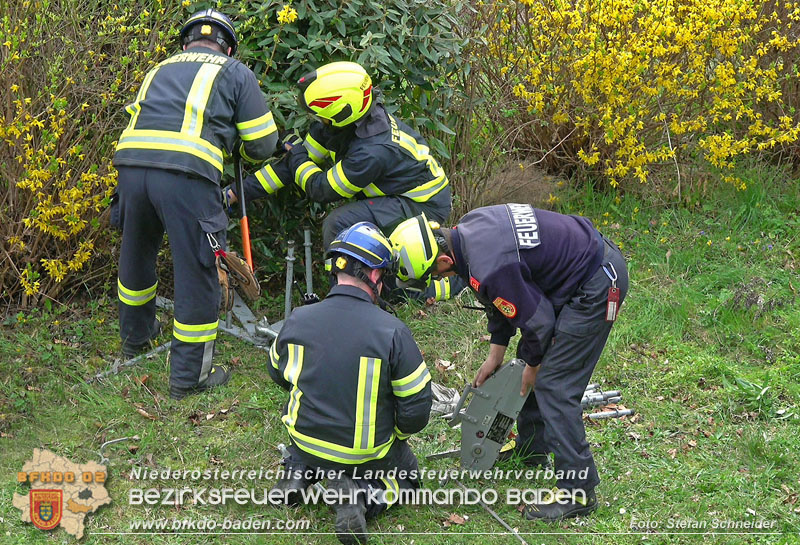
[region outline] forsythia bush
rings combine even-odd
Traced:
[[[40,301],[64,297],[77,286],[97,287],[114,275],[118,239],[106,229],[107,204],[116,184],[116,172],[110,164],[115,142],[127,121],[123,106],[130,102],[148,70],[178,49],[178,29],[192,13],[213,6],[233,17],[241,40],[239,56],[258,76],[280,126],[302,129],[310,117],[297,107],[295,81],[306,71],[335,60],[353,60],[363,63],[385,94],[389,109],[441,138],[449,134],[445,123],[450,99],[456,91],[448,75],[459,69],[461,41],[454,34],[459,3],[448,0],[396,0],[380,3],[364,0],[195,1],[79,0],[18,0],[0,14],[0,202],[0,300],[5,304],[37,305]],[[289,189],[265,202],[268,214],[254,226],[254,243],[262,275],[283,268],[283,247],[283,237],[301,236],[300,223],[307,224],[315,210]],[[430,144],[444,153],[445,146],[437,137]]]
[[[78,1],[24,0],[5,13],[0,21],[0,86],[4,91],[0,103],[0,206],[1,215],[0,300],[35,306],[42,298],[55,299],[65,288],[107,277],[115,260],[109,258],[109,236],[101,220],[116,182],[116,172],[110,165],[110,152],[121,122],[122,104],[129,100],[148,67],[167,55],[164,45],[173,39],[168,23],[177,11],[159,0],[148,4],[147,10],[134,0],[89,5]]]
[[[566,164],[590,170],[605,177],[613,187],[624,181],[645,182],[654,167],[667,164],[680,181],[681,168],[702,158],[724,180],[743,188],[745,183],[734,176],[734,167],[741,157],[757,153],[766,154],[788,149],[794,153],[800,130],[800,117],[797,112],[800,3],[789,0],[626,0],[607,2],[601,0],[522,0],[518,2],[481,2],[480,15],[486,28],[485,55],[486,92],[505,96],[497,102],[516,114],[510,117],[494,116],[495,121],[516,132],[516,148],[536,151],[550,169],[563,169]]]

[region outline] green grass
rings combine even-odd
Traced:
[[[636,197],[563,190],[561,211],[589,215],[605,234],[622,245],[631,269],[631,290],[593,380],[623,392],[625,405],[637,409],[637,417],[586,425],[600,473],[599,509],[592,517],[552,525],[524,521],[502,498],[509,487],[546,487],[552,483],[463,481],[468,487],[496,487],[502,499],[494,509],[531,543],[799,543],[800,521],[800,425],[800,313],[797,309],[800,208],[799,184],[776,171],[755,169],[741,173],[750,186],[744,192],[722,187],[711,196],[691,196],[691,207],[655,206]],[[132,466],[202,469],[275,468],[280,461],[276,446],[287,439],[278,415],[287,395],[269,380],[264,352],[223,335],[215,360],[236,367],[232,383],[219,391],[177,403],[167,400],[168,367],[163,355],[99,383],[86,385],[82,380],[106,368],[118,351],[115,299],[105,296],[85,305],[59,306],[5,317],[0,347],[0,543],[71,543],[75,540],[61,530],[49,535],[19,521],[19,512],[11,505],[12,492],[25,493],[14,477],[35,448],[46,448],[80,463],[98,459],[99,445],[113,438],[138,435],[140,440],[108,447],[112,504],[87,517],[85,543],[207,543],[208,535],[108,536],[100,532],[125,532],[131,520],[162,517],[291,519],[310,521],[310,532],[332,532],[333,512],[323,506],[291,509],[251,505],[158,507],[128,506],[128,490],[149,484],[127,480]],[[399,312],[415,334],[437,382],[459,388],[474,375],[488,350],[482,313],[461,308],[471,297],[429,307],[405,306]],[[369,524],[371,543],[517,543],[479,506],[396,507]],[[630,534],[632,520],[658,522],[663,533],[671,521],[696,520],[710,525],[714,519],[774,521],[781,535],[672,535],[649,532]],[[409,442],[425,468],[451,468],[453,460],[425,461],[424,455],[457,447],[459,434],[438,418]],[[337,543],[332,535],[273,534],[217,537],[221,543]],[[273,483],[238,480],[224,486],[267,488]],[[452,512],[468,518],[463,525],[442,525]],[[455,363],[445,374],[433,368],[437,358]],[[182,486],[176,481],[152,483],[157,487]],[[522,468],[513,460],[502,467]],[[156,419],[144,418],[138,408]]]

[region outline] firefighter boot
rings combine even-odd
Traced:
[[[522,512],[524,517],[529,520],[541,520],[549,522],[554,522],[573,517],[587,515],[596,510],[597,502],[594,489],[586,490],[579,489],[573,490],[554,488],[549,495],[536,502],[526,505]]]
[[[284,499],[286,505],[293,507],[299,506],[303,501],[303,492],[312,484],[310,480],[297,475],[290,467],[287,467],[283,477],[275,485],[270,492],[278,490]]]
[[[131,359],[144,352],[151,346],[151,341],[157,339],[161,332],[162,328],[160,321],[155,317],[148,340],[140,344],[131,344],[124,341],[122,343],[122,353],[125,359]]]
[[[347,545],[367,544],[366,515],[366,503],[360,490],[350,477],[344,476],[340,479],[332,479],[328,481],[328,488],[335,491],[338,496],[338,503],[334,505],[336,516],[335,529],[337,537],[342,544]]]
[[[225,367],[221,365],[213,365],[206,381],[195,386],[186,388],[170,384],[170,397],[175,400],[180,400],[189,395],[206,391],[226,384],[230,379],[232,373]]]

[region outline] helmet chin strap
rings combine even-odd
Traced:
[[[431,278],[433,274],[433,267],[431,267],[422,275],[418,278],[414,279],[410,279],[404,282],[399,286],[405,289],[420,291],[424,291],[430,286],[429,278]]]
[[[361,263],[355,262],[348,260],[348,265],[343,269],[335,270],[331,271],[334,286],[337,282],[336,273],[343,272],[352,276],[364,282],[370,289],[373,295],[373,300],[381,309],[390,313],[396,315],[395,308],[391,305],[380,296],[380,292],[378,288],[378,284],[372,281],[364,271],[364,268]]]
[[[345,136],[350,134],[350,133],[354,134],[356,129],[355,123],[351,123],[347,125],[339,127],[335,126],[329,121],[325,123],[326,129],[334,132],[341,136]]]
[[[354,272],[354,276],[364,282],[372,291],[374,300],[382,310],[389,312],[394,315],[396,314],[395,309],[386,301],[381,297],[377,284],[371,280],[365,272],[364,272],[362,267],[357,265]]]

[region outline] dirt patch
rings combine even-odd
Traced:
[[[743,282],[734,287],[734,296],[732,300],[732,307],[736,309],[749,310],[755,306],[754,320],[772,311],[794,303],[795,297],[781,297],[775,298],[767,297],[763,294],[768,290],[770,283],[759,277],[755,277],[746,282]]]
[[[542,208],[547,208],[550,194],[556,194],[556,186],[558,179],[534,167],[525,166],[530,163],[515,161],[507,164],[484,181],[475,184],[475,192],[471,208],[513,202],[530,204]]]

